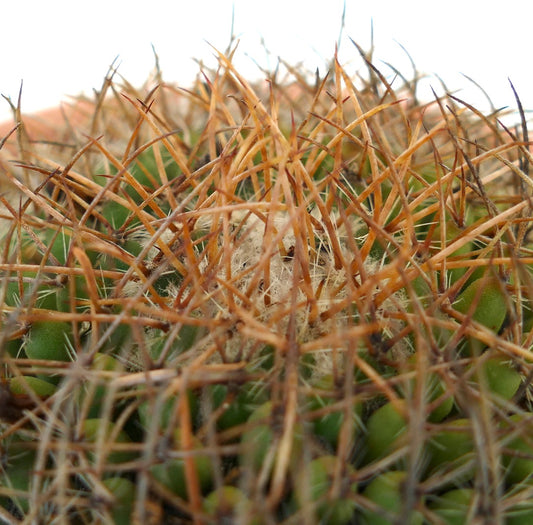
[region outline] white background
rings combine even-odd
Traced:
[[[213,52],[208,42],[222,51],[228,46],[234,10],[234,33],[240,40],[235,62],[250,79],[263,77],[254,61],[265,67],[275,68],[277,54],[292,63],[302,61],[313,71],[318,67],[324,73],[326,62],[332,58],[339,37],[343,7],[346,2],[345,24],[339,50],[341,61],[351,72],[361,67],[357,51],[350,41],[350,37],[365,49],[370,47],[372,22],[375,48],[374,62],[391,79],[393,75],[383,62],[391,63],[410,79],[412,74],[407,56],[399,44],[406,48],[420,71],[429,74],[429,83],[441,93],[439,77],[462,98],[486,111],[490,108],[484,96],[462,74],[470,76],[487,91],[496,107],[516,105],[507,77],[512,80],[526,109],[533,109],[533,62],[530,49],[532,19],[529,0],[423,0],[260,0],[126,0],[14,0],[2,2],[0,10],[0,93],[15,101],[23,79],[22,108],[27,113],[54,105],[66,97],[99,88],[110,64],[118,56],[120,74],[134,85],[140,85],[154,67],[153,44],[158,54],[165,79],[186,87],[198,70],[196,59],[214,65]],[[10,116],[9,104],[0,98],[0,121]]]

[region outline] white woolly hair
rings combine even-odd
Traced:
[[[301,343],[316,340],[347,325],[349,314],[344,308],[332,316],[319,316],[346,297],[348,276],[347,271],[353,258],[349,248],[348,235],[354,236],[363,226],[361,219],[354,217],[348,227],[343,225],[335,231],[346,264],[336,268],[331,242],[324,228],[320,228],[320,219],[313,215],[317,228],[313,228],[316,246],[312,254],[310,246],[299,246],[292,219],[286,211],[270,212],[268,219],[239,210],[231,213],[225,237],[221,219],[202,219],[201,228],[215,233],[218,260],[213,262],[203,258],[199,265],[200,272],[206,276],[207,290],[194,292],[208,294],[208,307],[201,314],[234,321],[235,328],[239,324],[239,310],[253,315],[254,319],[271,333],[284,338],[292,311],[295,324],[297,341]],[[230,337],[226,326],[222,339],[224,359],[231,360],[245,359],[250,349],[257,345],[258,341],[234,328]],[[316,375],[330,374],[333,366],[342,366],[342,352],[325,347],[313,353]],[[298,250],[308,250],[310,284],[304,284],[296,255]],[[398,292],[383,303],[377,313],[387,310],[397,310],[405,304],[405,296]],[[380,266],[380,261],[367,257],[364,263],[366,273],[373,274]],[[199,352],[213,345],[218,334],[215,329],[197,348]],[[404,326],[400,321],[387,320],[389,335],[399,331]],[[167,290],[170,302],[176,297],[179,288],[172,286]],[[265,276],[265,259],[268,259],[268,286]],[[221,354],[214,352],[210,360],[219,361]],[[230,303],[234,305],[231,313],[228,307]],[[406,350],[401,348],[400,355],[404,355]],[[373,295],[381,290],[374,288]]]

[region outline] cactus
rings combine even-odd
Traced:
[[[423,104],[417,100],[416,80],[393,86],[363,53],[368,72],[353,76],[334,58],[328,76],[314,79],[290,65],[269,75],[267,83],[249,83],[232,65],[232,52],[218,55],[218,68],[203,70],[190,90],[164,83],[160,71],[142,88],[116,84],[111,71],[94,101],[74,101],[74,108],[89,108],[85,122],[62,126],[59,141],[32,135],[23,122],[1,143],[4,155],[17,158],[5,168],[1,183],[0,344],[2,371],[0,518],[23,523],[217,523],[224,519],[237,523],[438,523],[463,516],[491,523],[530,515],[532,464],[531,348],[533,343],[530,153],[523,110],[521,127],[511,129],[450,94]]]

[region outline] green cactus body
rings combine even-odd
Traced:
[[[151,475],[159,482],[181,498],[188,499],[187,477],[186,470],[185,459],[181,458],[169,458],[165,462],[153,465],[150,470]],[[196,453],[193,460],[200,488],[205,494],[211,486],[213,477],[211,463],[207,455]],[[181,450],[181,432],[179,428],[175,430],[173,438],[174,444],[176,450]],[[202,446],[201,442],[197,439],[193,439],[193,450],[201,450]]]
[[[104,428],[104,441],[109,447],[109,439],[114,435],[116,436],[105,459],[108,463],[121,463],[133,460],[138,456],[135,452],[113,450],[113,443],[122,444],[126,444],[131,443],[131,439],[123,429],[116,432],[114,423],[99,418],[85,419],[83,426],[83,436],[87,443],[93,444],[97,443],[102,428]],[[94,460],[98,457],[95,451],[91,450],[88,455]]]
[[[531,417],[518,414],[513,414],[507,421],[502,424],[502,428],[512,428],[516,425],[522,425],[526,430],[523,435],[518,435],[509,442],[505,444],[505,450],[502,456],[502,463],[504,468],[506,481],[510,484],[516,484],[533,477],[533,442],[531,438],[531,434],[533,427]]]
[[[244,431],[241,438],[242,448],[242,452],[240,456],[240,464],[247,468],[251,467],[254,471],[259,472],[267,466],[269,471],[273,468],[275,456],[271,456],[272,450],[281,437],[279,434],[280,422],[276,419],[283,415],[277,412],[280,408],[273,405],[272,401],[267,401],[255,409],[247,420],[247,427]],[[301,424],[297,423],[295,426],[291,444],[291,462],[295,466],[299,463],[304,437],[304,430]]]
[[[478,322],[496,333],[500,330],[507,315],[507,308],[505,295],[503,291],[501,282],[495,277],[492,276],[488,278],[481,277],[470,284],[463,290],[454,303],[454,308],[463,314],[471,316],[474,321]],[[472,353],[479,352],[480,341],[473,337],[469,337],[469,346]]]
[[[10,391],[15,395],[28,395],[29,390],[39,397],[44,398],[48,397],[54,394],[57,389],[55,385],[43,379],[31,376],[19,376],[11,379],[9,385]]]
[[[132,521],[135,498],[136,488],[134,483],[127,479],[122,477],[113,477],[102,480],[103,485],[108,489],[115,499],[115,502],[111,511],[111,515],[115,525],[129,525]]]
[[[313,427],[315,435],[326,442],[334,451],[337,447],[339,436],[345,417],[345,410],[340,410],[336,411],[329,411],[325,414],[313,420]],[[332,375],[328,375],[317,379],[312,386],[320,391],[312,394],[309,398],[309,411],[321,410],[335,402],[336,392],[342,392],[342,384],[336,385]],[[349,412],[351,415],[352,427],[354,436],[358,433],[362,425],[361,421],[363,405],[360,401],[354,400],[352,404],[353,408]],[[325,391],[326,395],[320,395],[321,391]],[[329,393],[333,394],[333,397],[327,395]]]
[[[62,322],[37,322],[32,325],[28,338],[25,343],[24,348],[26,355],[31,359],[35,359],[55,361],[67,361],[70,357],[68,347],[72,331],[70,324]]]
[[[452,525],[461,525],[471,521],[472,511],[472,503],[475,497],[475,490],[468,488],[451,490],[441,495],[433,502],[429,505],[432,511],[447,524]]]
[[[363,495],[372,502],[377,505],[380,510],[374,511],[366,510],[361,513],[361,522],[367,525],[391,525],[396,522],[400,517],[402,512],[405,499],[402,493],[402,487],[406,477],[406,473],[402,471],[389,471],[375,478],[363,491]],[[423,523],[423,516],[417,511],[412,511],[407,517],[406,523],[410,525],[418,525]]]
[[[296,492],[296,497],[299,507],[303,509],[311,507],[316,510],[315,514],[322,524],[341,525],[350,523],[354,516],[356,508],[356,504],[353,495],[357,493],[357,483],[344,482],[339,495],[330,497],[329,492],[333,482],[338,459],[334,456],[321,456],[308,464],[298,480],[298,486]],[[355,475],[355,470],[348,465],[348,471],[344,474],[347,478]],[[305,494],[308,489],[309,493]]]
[[[373,412],[366,424],[366,443],[367,451],[365,461],[369,462],[378,459],[383,458],[395,450],[406,444],[407,421],[407,417],[401,410],[406,407],[403,401],[396,404],[389,402]]]
[[[444,428],[435,433],[430,439],[427,445],[429,457],[428,468],[429,472],[434,472],[440,469],[445,470],[456,469],[460,469],[460,475],[461,479],[470,479],[474,474],[474,466],[466,469],[463,468],[468,462],[474,460],[474,443],[471,428],[470,429],[471,422],[465,418],[461,418],[443,423]]]
[[[514,368],[512,363],[506,356],[494,356],[482,362],[479,370],[474,379],[474,383],[480,385],[483,381],[487,391],[498,398],[509,401],[516,393],[522,381],[519,371]]]
[[[7,506],[13,505],[22,512],[28,512],[30,505],[30,494],[33,471],[37,455],[35,451],[22,443],[15,443],[6,448],[7,456],[0,472],[0,486],[5,489],[0,488],[0,504]]]
[[[243,491],[236,487],[232,486],[223,486],[212,492],[204,498],[203,506],[205,513],[209,516],[218,520],[238,522],[245,520],[252,525],[261,525],[262,521],[260,517],[251,517],[251,503]]]

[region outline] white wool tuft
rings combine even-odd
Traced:
[[[353,235],[362,228],[362,220],[354,218],[349,228],[342,227],[336,230],[344,261],[342,268],[336,268],[331,241],[315,216],[313,231],[316,245],[314,252],[309,245],[298,247],[291,217],[285,212],[271,213],[268,219],[239,211],[231,213],[229,233],[224,238],[222,220],[215,224],[205,221],[202,226],[216,234],[218,261],[201,260],[199,271],[206,276],[209,299],[209,315],[234,323],[233,328],[222,332],[213,331],[198,348],[199,353],[214,344],[222,345],[225,360],[246,360],[250,351],[257,348],[257,339],[250,336],[249,328],[244,334],[238,327],[247,323],[241,319],[243,311],[254,318],[267,333],[286,338],[291,312],[296,311],[295,322],[297,343],[304,343],[317,340],[335,331],[341,332],[350,322],[350,313],[343,309],[324,320],[319,316],[347,297],[348,270],[353,259],[347,239],[347,229]],[[343,352],[326,347],[313,352],[315,375],[330,374],[333,366],[342,366]],[[393,299],[387,299],[378,310],[377,315],[382,317],[384,310],[398,310],[398,305],[406,304],[402,293],[396,293]],[[310,285],[306,286],[301,270],[298,266],[302,250],[307,250]],[[380,262],[367,257],[364,263],[366,273],[373,274],[380,268]],[[402,322],[388,319],[384,322],[388,327],[386,335],[397,333],[403,326]],[[172,300],[178,292],[175,286],[166,291]],[[219,361],[222,355],[216,351],[210,360]],[[399,351],[396,344],[396,355],[405,355],[406,349],[402,347]],[[265,270],[265,257],[268,261],[268,282]],[[209,268],[218,268],[217,274],[209,274]],[[302,228],[306,225],[300,220],[297,227]],[[371,295],[380,291],[376,286]],[[296,310],[292,306],[295,299],[297,304]],[[298,239],[306,237],[299,232]],[[232,312],[229,304],[235,304]]]

